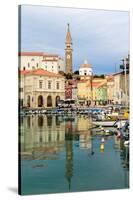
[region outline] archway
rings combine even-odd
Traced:
[[[47,107],[52,107],[52,97],[49,95],[47,98]]]
[[[57,108],[60,98],[60,96],[56,96],[56,106]]]
[[[30,107],[30,96],[28,94],[27,99],[27,107]]]
[[[41,95],[39,96],[38,97],[38,107],[42,107],[43,105],[43,96]]]

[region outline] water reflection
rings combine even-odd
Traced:
[[[49,147],[51,152],[52,152],[52,148],[54,152],[56,147],[57,151],[59,151],[63,150],[65,148],[67,140],[68,141],[75,140],[80,141],[80,145],[79,143],[80,148],[84,149],[84,148],[88,149],[91,148],[91,137],[90,130],[87,130],[89,126],[89,119],[87,119],[83,121],[83,117],[78,118],[78,120],[76,119],[72,117],[54,116],[37,116],[31,117],[33,116],[29,116],[24,118],[23,117],[23,122],[22,126],[25,128],[20,132],[21,142],[21,153],[24,154],[24,152],[31,152],[31,153],[41,147],[42,147],[44,152],[46,150],[45,149]],[[76,124],[75,122],[77,120]]]
[[[124,168],[128,170],[129,170],[129,147],[125,147],[124,145],[124,141],[116,136],[115,134],[114,136],[114,145],[115,151],[119,151],[120,153],[121,162],[123,167]]]
[[[30,128],[31,124],[31,117],[29,115],[27,118],[27,127]]]
[[[51,116],[47,116],[47,126],[50,127],[52,126],[52,116],[50,115]],[[40,117],[40,116],[39,115],[39,117]]]
[[[65,169],[66,173],[65,171],[65,176],[68,182],[68,187],[70,192],[71,186],[71,179],[73,175],[73,140],[66,139],[65,145],[66,149],[66,160]]]
[[[41,127],[39,128],[43,127],[43,122],[44,124],[43,120],[44,120],[43,116],[39,116],[38,119],[38,127]]]
[[[93,171],[93,167],[95,172],[95,173],[99,173],[99,168],[102,162],[103,170],[107,173],[105,177],[110,175],[108,173],[109,167],[112,171],[115,163],[119,164],[117,154],[115,158],[114,152],[118,153],[120,156],[122,163],[121,163],[124,169],[128,170],[129,166],[129,157],[128,150],[123,147],[123,143],[114,136],[110,138],[106,138],[105,149],[101,154],[100,151],[101,137],[96,135],[90,128],[91,126],[91,119],[83,116],[74,117],[72,116],[58,116],[42,115],[38,116],[36,115],[34,116],[27,116],[20,120],[21,124],[20,138],[21,146],[20,144],[21,150],[20,154],[22,161],[34,161],[33,169],[40,168],[46,168],[50,170],[48,161],[52,161],[58,166],[55,170],[59,169],[60,170],[64,169],[64,176],[67,183],[67,187],[69,191],[73,191],[73,189],[78,182],[73,181],[80,176],[79,186],[78,184],[76,188],[82,188],[80,184],[82,183],[84,186],[84,180],[86,183],[85,188],[89,188],[87,184],[92,185],[95,183],[93,189],[99,189],[101,186],[96,186],[99,179],[93,179],[92,183],[87,182],[92,179],[90,177],[96,176]],[[126,171],[124,181],[126,180],[125,187],[129,186],[128,185],[128,174]],[[107,187],[111,189],[110,183],[107,183],[105,179],[105,185],[103,185],[103,189]],[[121,166],[118,166],[121,174],[122,172]],[[92,174],[87,170],[91,167]],[[111,164],[106,168],[106,162]],[[32,176],[34,181],[35,171]],[[120,189],[123,183],[120,183]],[[65,188],[61,191],[67,191]],[[47,161],[47,163],[41,162],[43,161]],[[101,174],[97,174],[97,176],[101,176]],[[25,181],[27,181],[27,177],[26,175]],[[111,181],[113,177],[109,177]],[[104,161],[100,161],[101,158]],[[111,159],[113,163],[111,163]],[[78,173],[75,171],[79,171]],[[119,177],[119,170],[118,175]],[[77,173],[77,175],[74,174]]]

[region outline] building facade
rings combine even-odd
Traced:
[[[125,82],[125,76],[124,72],[120,72],[113,74],[114,80],[114,93],[113,97],[114,96],[113,100],[115,104],[121,104],[125,105],[125,104],[129,105],[129,74],[126,74],[126,85]],[[127,96],[126,94],[127,92]]]
[[[52,73],[42,69],[35,69],[37,70],[24,71],[26,70],[20,71],[20,80],[21,78],[20,90],[24,92],[22,93],[20,93],[20,102],[24,102],[22,104],[23,107],[35,108],[44,107],[44,108],[51,107],[56,107],[58,103],[59,100],[64,100],[65,96],[65,80],[63,76],[59,74]]]
[[[37,152],[41,147],[42,151],[43,149],[41,159],[44,155],[45,158],[45,154],[44,153],[50,154],[51,153],[57,153],[63,151],[65,147],[65,122],[60,122],[60,121],[58,116],[50,116],[46,115],[42,116],[34,116],[34,119],[32,116],[28,116],[22,119],[24,120],[23,121],[21,121],[22,128],[20,125],[21,131],[20,130],[21,144],[21,151],[24,156],[26,152],[32,153],[27,155],[30,156],[32,156],[31,155],[36,157],[39,154],[34,154],[34,152]],[[28,132],[24,130],[29,130]],[[38,131],[35,130],[39,129],[38,130]],[[41,131],[44,130],[46,131]]]
[[[90,105],[101,105],[107,103],[107,82],[105,78],[104,79],[100,78],[95,78],[91,79],[92,78],[88,79],[80,79],[82,80],[78,81],[77,86],[77,93],[78,99],[79,101],[83,101],[84,103],[84,104],[88,105],[92,104]]]
[[[87,79],[83,79],[79,81],[78,80],[77,87],[77,95],[79,103],[87,104],[91,104],[90,103],[92,96],[91,89],[90,78],[89,80]]]
[[[86,59],[83,64],[80,65],[79,71],[79,75],[84,77],[87,76],[92,76],[92,68],[91,64],[88,64]]]
[[[77,101],[77,94],[78,96],[77,91],[78,93],[77,84],[77,80],[73,80],[72,87],[72,99],[76,101]]]
[[[108,104],[112,104],[113,103],[114,95],[114,77],[112,76],[108,76],[107,79],[107,102]]]
[[[96,95],[97,103],[100,105],[106,105],[107,103],[107,83],[103,83],[99,85],[96,90]]]
[[[65,72],[63,71],[65,70],[64,65],[64,60],[59,55],[55,54],[51,54],[40,52],[20,52],[19,54],[19,58],[20,70],[30,70],[39,69],[41,68],[48,71],[55,73],[59,73],[61,71]]]
[[[105,78],[94,78],[92,83],[93,97],[93,101],[94,105],[103,105],[107,103],[107,79]]]
[[[72,75],[73,70],[72,55],[72,50],[73,52],[72,45],[72,39],[70,31],[69,24],[68,25],[67,32],[65,44],[65,65],[66,69],[65,72],[67,73],[71,73]]]
[[[72,84],[69,84],[68,81],[66,81],[65,86],[65,99],[72,99]]]

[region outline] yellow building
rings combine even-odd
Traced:
[[[107,80],[104,78],[94,78],[90,79],[92,78],[88,76],[87,77],[86,79],[82,79],[78,82],[77,86],[78,92],[78,99],[83,101],[86,104],[90,104],[90,103],[95,105],[97,104],[97,100],[98,101],[98,103],[101,98],[100,94],[102,94],[98,91],[100,91],[100,86],[107,83]]]
[[[88,101],[88,104],[91,100],[91,90],[90,83],[90,79],[86,80],[88,79],[84,79],[80,80],[77,84],[77,96],[79,101],[83,101],[83,103],[87,103]]]
[[[107,98],[108,104],[109,104],[113,103],[114,95],[114,77],[112,76],[108,76],[107,79]]]
[[[100,92],[100,87],[105,84],[106,84],[106,79],[104,78],[93,78],[92,83],[92,94],[93,104],[95,105],[99,104],[99,99],[100,101],[101,97],[99,90]]]

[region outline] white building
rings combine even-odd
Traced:
[[[92,68],[91,64],[88,64],[86,59],[83,64],[80,65],[79,74],[81,76],[91,76],[92,74]]]
[[[51,72],[41,69],[36,69],[34,70],[26,70],[20,71],[20,83],[19,87],[21,92],[20,91],[19,99],[20,105],[23,107],[35,108],[42,107],[56,107],[58,103],[59,99],[64,100],[65,96],[65,81],[64,76]]]
[[[126,83],[127,89],[126,87],[127,91],[127,96],[126,98],[125,85],[125,76],[123,72],[120,72],[113,74],[114,80],[114,103],[122,104],[126,104],[126,100],[128,105],[129,103],[129,74],[126,74]]]
[[[54,54],[50,54],[41,52],[23,52],[19,53],[19,58],[20,70],[29,70],[42,68],[42,69],[55,73],[59,73],[60,71],[64,71],[64,62],[63,58],[62,58],[58,55]]]

